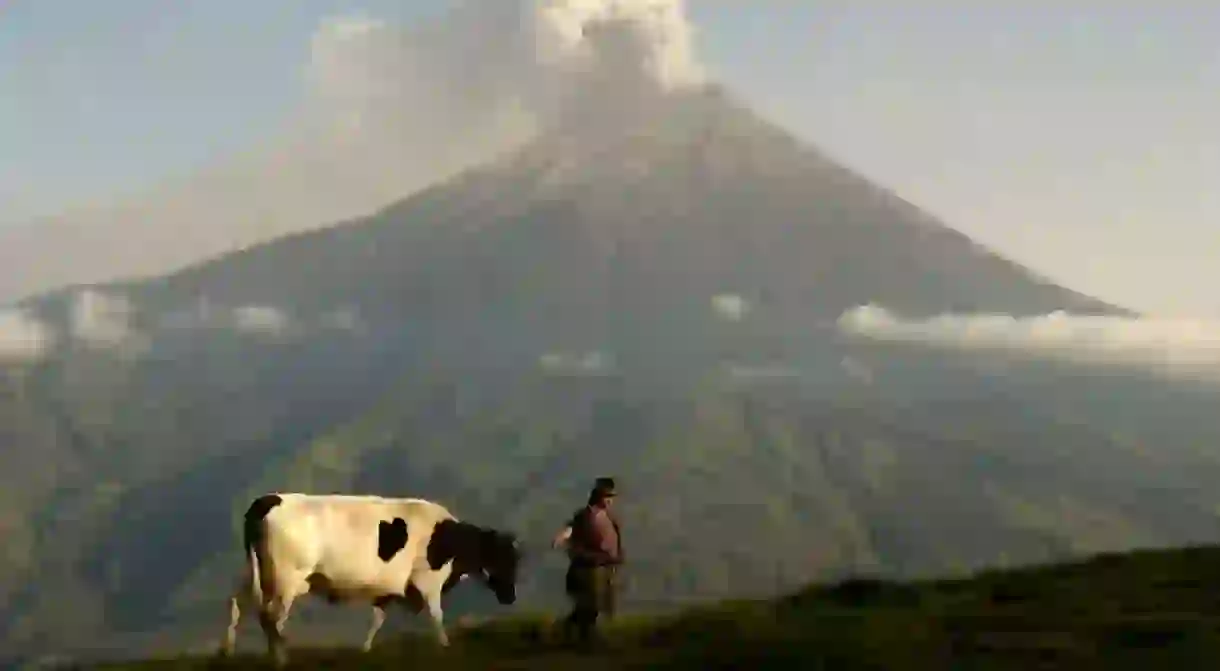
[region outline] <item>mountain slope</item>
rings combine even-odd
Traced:
[[[610,626],[608,644],[600,655],[581,655],[557,647],[547,620],[522,617],[457,629],[452,647],[442,655],[425,635],[384,643],[369,655],[348,650],[298,651],[300,668],[398,668],[409,662],[439,669],[639,668],[644,669],[770,668],[913,669],[937,668],[1006,669],[1078,669],[1082,668],[1141,669],[1159,665],[1201,667],[1220,658],[1220,642],[1215,625],[1220,614],[1211,595],[1219,579],[1220,554],[1213,548],[1100,556],[1079,563],[988,573],[959,579],[905,584],[856,579],[807,589],[773,601],[724,603],[695,609],[670,617],[627,621]],[[192,668],[249,668],[263,661],[252,657],[221,664],[211,660],[184,658],[103,666],[116,671]]]
[[[581,499],[591,477],[614,472],[624,485],[634,567],[625,602],[638,609],[668,608],[695,599],[766,593],[862,569],[907,577],[988,564],[1036,561],[1094,551],[1197,542],[1211,535],[1220,501],[1215,392],[1132,373],[1099,377],[1095,368],[1012,362],[852,342],[834,328],[842,310],[873,302],[912,317],[955,311],[1116,314],[1124,311],[1043,281],[800,144],[713,90],[658,97],[618,124],[557,128],[500,161],[472,170],[368,217],[231,254],[166,277],[97,287],[91,304],[79,288],[59,291],[22,305],[64,335],[42,360],[4,370],[0,415],[13,450],[0,450],[8,510],[4,523],[19,542],[0,562],[0,613],[11,649],[39,652],[100,647],[174,649],[213,637],[219,603],[241,567],[234,522],[251,496],[268,489],[349,490],[439,498],[469,519],[507,526],[542,544]],[[120,347],[70,336],[95,323],[96,294],[124,304]],[[558,559],[542,553],[521,590],[527,605],[557,605]],[[487,606],[474,598],[454,604],[454,613]],[[340,615],[317,612],[317,626],[342,623]],[[843,367],[848,356],[870,371],[863,377]]]

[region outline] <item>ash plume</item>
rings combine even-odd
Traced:
[[[59,286],[162,274],[219,254],[284,235],[364,215],[562,126],[564,134],[589,135],[605,121],[620,127],[627,112],[638,114],[659,94],[701,84],[704,78],[683,1],[673,0],[460,0],[444,13],[411,25],[396,25],[365,15],[334,17],[321,22],[310,41],[309,58],[304,65],[305,103],[284,123],[280,134],[219,162],[125,199],[84,206],[54,219],[0,233],[0,249],[8,271],[0,279],[0,302]]]

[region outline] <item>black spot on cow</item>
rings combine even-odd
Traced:
[[[437,523],[431,536],[426,552],[426,559],[431,569],[437,571],[450,561],[454,561],[455,573],[460,573],[470,569],[477,561],[479,546],[479,528],[470,524],[448,519]]]
[[[396,518],[390,523],[383,521],[379,522],[378,549],[378,557],[384,562],[388,562],[400,551],[405,547],[408,539],[408,530],[407,523],[401,518]]]
[[[263,533],[263,521],[269,513],[283,502],[282,498],[275,494],[266,494],[254,500],[248,508],[244,515],[243,536],[244,548],[248,553],[257,544],[262,541]]]

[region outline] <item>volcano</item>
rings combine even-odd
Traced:
[[[201,296],[221,305],[262,304],[311,315],[345,305],[382,324],[409,323],[418,341],[444,347],[460,332],[463,356],[517,356],[544,340],[566,348],[608,350],[627,360],[670,359],[703,350],[698,343],[719,338],[787,354],[852,307],[875,302],[907,316],[984,311],[1026,316],[1064,310],[1080,314],[1117,314],[1123,310],[1053,284],[982,246],[751,113],[716,87],[667,94],[599,119],[593,110],[577,117],[581,122],[553,128],[526,146],[363,219],[278,240],[195,267],[162,280],[130,286],[147,308],[168,310]],[[727,319],[714,305],[732,300],[749,316]],[[723,354],[727,341],[710,348]]]
[[[221,302],[252,301],[309,309],[330,301],[353,301],[376,312],[404,313],[433,319],[495,305],[552,310],[585,322],[590,314],[609,312],[629,318],[649,309],[705,308],[711,296],[731,291],[779,315],[831,316],[872,300],[917,317],[945,311],[997,311],[1014,315],[1041,314],[1058,309],[1087,314],[1116,314],[1117,308],[1057,286],[985,248],[758,117],[715,87],[666,96],[607,130],[559,129],[501,158],[394,205],[369,218],[268,243],[171,277],[165,285],[179,292],[203,292]]]

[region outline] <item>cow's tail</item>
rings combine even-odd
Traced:
[[[257,604],[264,604],[264,597],[262,587],[264,568],[266,558],[261,556],[260,548],[265,547],[266,526],[265,517],[282,502],[281,496],[270,494],[260,497],[253,502],[245,513],[243,529],[243,543],[250,572],[250,585],[251,595]]]
[[[259,562],[257,551],[252,547],[247,549],[247,555],[249,564],[250,576],[250,593],[255,603],[262,604],[264,600],[261,585],[261,580]]]

